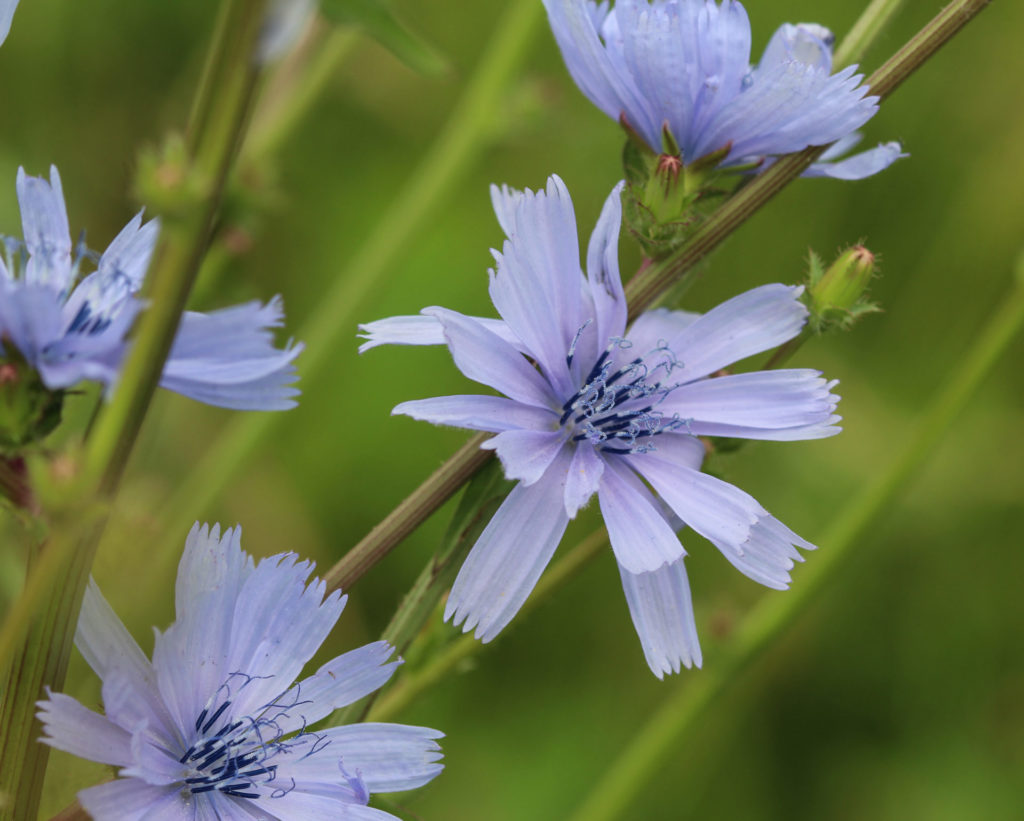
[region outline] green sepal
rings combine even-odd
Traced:
[[[418,35],[412,32],[395,18],[386,0],[321,0],[320,6],[323,16],[334,23],[357,25],[412,69],[426,75],[438,75],[448,70],[448,62],[435,48]]]
[[[60,424],[65,391],[48,389],[35,370],[7,344],[5,348],[7,355],[0,359],[0,453],[9,455],[17,453],[26,446],[41,440],[51,433]]]

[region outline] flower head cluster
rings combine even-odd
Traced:
[[[658,676],[701,661],[678,529],[685,524],[712,542],[738,570],[768,587],[786,588],[798,547],[813,547],[771,516],[756,500],[734,486],[700,471],[705,451],[700,435],[789,441],[825,437],[837,433],[833,384],[814,370],[797,369],[716,375],[731,363],[775,347],[797,335],[808,317],[797,287],[767,284],[727,301],[702,316],[660,309],[643,314],[627,329],[627,307],[618,269],[617,248],[621,218],[620,185],[608,198],[588,246],[586,275],[581,271],[573,206],[563,182],[552,176],[544,192],[492,188],[494,207],[507,239],[490,276],[490,296],[502,319],[482,319],[435,307],[417,316],[385,319],[362,326],[368,339],[362,350],[381,344],[446,344],[463,374],[505,395],[459,395],[404,402],[392,411],[430,422],[496,433],[483,447],[495,450],[508,477],[519,481],[481,535],[461,569],[447,604],[446,617],[488,642],[509,622],[528,596],[561,539],[569,520],[596,494],[622,578],[626,598],[649,665]]]
[[[98,821],[121,821],[128,818],[192,819],[203,818],[297,821],[320,818],[384,821],[395,816],[366,806],[371,793],[408,790],[428,782],[442,770],[436,730],[405,725],[369,723],[315,730],[312,726],[335,710],[370,694],[388,680],[400,662],[388,660],[394,649],[382,640],[339,656],[302,681],[294,681],[337,621],[346,601],[338,592],[324,598],[325,584],[318,580],[306,585],[313,566],[286,553],[256,562],[240,549],[240,529],[221,532],[197,524],[189,535],[178,572],[175,623],[157,638],[150,663],[92,582],[87,591],[74,642],[103,682],[104,716],[91,711],[69,696],[53,693],[39,705],[47,745],[118,768],[118,779],[79,792],[80,803]]]
[[[833,35],[817,24],[783,25],[772,37],[756,67],[750,63],[751,35],[749,20],[741,3],[731,0],[616,0],[614,6],[589,0],[544,0],[553,32],[572,77],[587,97],[612,119],[625,121],[656,153],[662,149],[662,127],[667,127],[687,164],[721,151],[723,165],[744,165],[806,148],[841,141],[809,174],[854,179],[877,173],[901,156],[899,144],[888,143],[839,163],[830,162],[857,142],[854,132],[876,113],[878,97],[868,96],[854,65],[831,75]]]
[[[0,238],[0,361],[15,351],[37,371],[46,387],[56,391],[90,379],[112,387],[128,347],[125,336],[144,304],[136,295],[143,283],[158,232],[157,221],[143,223],[141,214],[134,216],[100,256],[88,250],[83,243],[72,244],[58,169],[51,168],[50,181],[18,171],[17,188],[25,239]],[[161,386],[206,403],[235,409],[276,410],[294,407],[294,360],[303,349],[300,343],[276,350],[271,329],[281,324],[283,314],[279,298],[265,305],[252,302],[209,313],[184,313],[160,381]],[[95,270],[83,276],[85,264],[95,264]]]

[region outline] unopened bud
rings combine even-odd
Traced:
[[[860,245],[855,245],[842,253],[838,258],[810,288],[810,298],[814,311],[820,315],[832,310],[846,311],[852,311],[866,291],[875,269],[875,257],[868,249]]]

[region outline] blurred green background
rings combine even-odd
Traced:
[[[1017,340],[912,486],[871,529],[835,584],[706,717],[625,815],[631,819],[1024,819],[1024,537],[1023,340]],[[996,2],[889,100],[867,128],[867,143],[899,138],[913,156],[864,183],[800,180],[742,228],[706,264],[685,305],[699,311],[758,283],[800,280],[808,247],[828,256],[850,242],[864,240],[883,260],[874,295],[884,308],[850,333],[808,344],[794,361],[840,379],[845,432],[835,439],[804,443],[754,443],[721,463],[727,476],[813,542],[847,501],[892,461],[944,380],[1008,292],[1013,261],[1024,245],[1023,4]],[[465,434],[388,416],[399,400],[471,390],[442,349],[384,349],[356,356],[355,321],[414,312],[431,303],[489,315],[485,272],[501,234],[488,205],[489,182],[538,188],[552,171],[566,179],[585,238],[619,172],[620,131],[573,88],[544,21],[538,16],[527,50],[475,155],[342,324],[329,364],[317,378],[301,382],[303,397],[217,502],[168,525],[159,516],[165,498],[196,480],[191,470],[234,415],[161,393],[148,421],[94,575],[145,649],[152,648],[150,627],[172,620],[173,561],[155,551],[170,526],[178,551],[194,518],[244,526],[243,546],[259,556],[290,549],[329,567],[465,439]],[[576,806],[662,699],[703,675],[693,670],[660,682],[649,673],[631,626],[611,553],[606,551],[563,589],[398,718],[443,729],[447,771],[427,788],[398,797],[397,806],[423,821],[514,821],[563,818]],[[236,198],[233,258],[201,282],[200,309],[283,293],[290,335],[299,331],[406,186],[489,48],[506,2],[395,0],[399,16],[446,55],[451,70],[438,77],[419,76],[374,43],[359,36],[320,98],[270,162],[248,172],[263,193]],[[40,175],[53,161],[61,169],[73,232],[86,227],[93,248],[102,249],[138,206],[131,193],[138,152],[184,122],[215,12],[210,0],[151,3],[104,0],[24,0],[0,56],[0,233],[20,233],[13,183],[18,165]],[[435,546],[452,510],[448,507],[357,584],[323,658],[375,638]],[[685,533],[698,622],[708,663],[752,602],[773,595],[734,571],[711,546]],[[844,33],[861,9],[847,0],[748,1],[757,52],[783,21],[816,20]],[[45,805],[47,817],[110,772],[60,753],[53,755]],[[941,7],[937,1],[911,0],[862,63],[874,69]],[[98,704],[99,683],[76,654],[67,689],[88,704]],[[598,523],[592,506],[570,530],[563,551]],[[4,517],[0,531],[8,558],[22,539],[18,526]],[[89,411],[85,396],[69,404],[70,427]],[[623,271],[635,270],[637,250],[623,242]],[[455,633],[435,622],[437,638]]]

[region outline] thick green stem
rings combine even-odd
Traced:
[[[806,568],[792,590],[783,595],[766,595],[742,622],[729,647],[713,658],[705,671],[687,677],[596,783],[596,787],[570,821],[610,821],[621,816],[670,754],[725,689],[736,682],[740,674],[821,595],[855,547],[863,549],[862,535],[895,501],[933,453],[937,444],[1024,324],[1024,268],[1022,264],[1015,289],[996,316],[992,318],[921,422],[914,426],[911,440],[888,469],[841,513],[819,541],[823,549]]]
[[[147,297],[152,307],[144,313],[111,403],[104,409],[89,440],[65,508],[54,512],[54,528],[0,632],[0,670],[21,645],[10,666],[0,712],[0,795],[6,799],[0,807],[1,821],[31,821],[36,815],[49,748],[36,742],[42,730],[34,717],[34,702],[45,695],[45,687],[62,687],[81,598],[112,501],[159,378],[220,203],[224,185],[247,121],[260,68],[252,58],[264,18],[265,0],[227,0],[227,34],[216,39],[215,48],[226,50],[219,69],[209,75],[211,103],[189,171],[202,185],[206,197],[166,218],[148,278]]]
[[[849,64],[856,63],[861,60],[871,44],[875,42],[881,32],[898,10],[902,7],[904,0],[872,0],[847,34],[833,55],[833,70],[837,71]]]
[[[367,294],[380,285],[382,275],[456,182],[479,157],[493,135],[493,124],[505,99],[504,92],[524,56],[541,14],[542,6],[534,0],[514,0],[497,24],[494,39],[483,51],[480,64],[456,109],[397,199],[338,277],[313,317],[297,335],[308,346],[298,363],[304,385],[314,380],[333,359],[338,340],[355,332],[355,315]],[[250,415],[232,420],[162,512],[161,519],[174,525],[163,529],[168,535],[153,552],[160,562],[169,563],[180,543],[178,525],[204,513],[260,444],[273,431],[279,417],[272,415]],[[465,448],[453,471],[463,478],[437,495],[427,488],[421,496],[429,498],[429,505],[409,507],[416,516],[400,531],[411,532],[466,481],[485,462]],[[393,545],[392,531],[382,525],[375,530],[384,540],[379,543],[367,536],[360,551],[382,557],[381,544]],[[345,560],[348,567],[366,567],[364,559]],[[333,573],[334,584],[346,582],[345,574]]]

